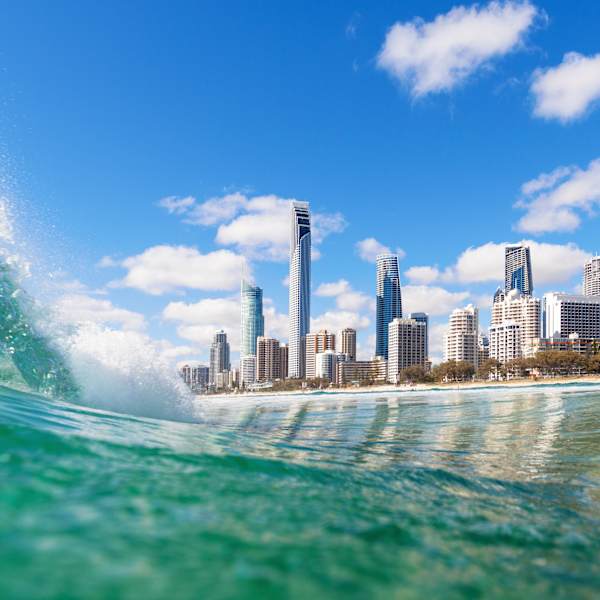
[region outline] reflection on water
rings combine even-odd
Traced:
[[[552,387],[513,389],[509,395],[497,390],[376,395],[331,395],[273,398],[231,399],[207,402],[204,407],[205,417],[216,426],[229,428],[244,435],[243,440],[236,436],[234,446],[247,452],[294,460],[338,464],[342,462],[355,467],[379,469],[394,463],[425,467],[450,469],[482,476],[517,481],[552,480],[571,471],[574,461],[582,471],[580,476],[597,474],[596,461],[588,459],[600,456],[600,437],[585,429],[592,419],[600,429],[600,399],[597,391],[581,389],[569,391]],[[578,403],[577,409],[568,419],[566,403]],[[576,454],[583,447],[587,459],[579,463]],[[585,439],[577,439],[583,427]]]
[[[201,399],[198,423],[162,421],[104,412],[0,389],[0,590],[0,598],[197,598],[206,595],[218,598],[473,598],[598,597],[600,582],[600,388],[589,386],[370,394],[332,394],[273,397]]]

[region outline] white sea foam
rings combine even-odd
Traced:
[[[68,327],[69,333],[60,334],[59,344],[67,358],[67,363],[80,390],[80,402],[87,406],[123,413],[153,418],[190,421],[195,420],[198,410],[194,408],[191,394],[176,372],[172,364],[165,357],[159,345],[146,335],[137,332],[113,330],[93,323],[81,323],[73,327]]]

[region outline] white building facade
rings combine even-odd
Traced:
[[[501,326],[506,323],[512,325],[506,329],[512,333],[515,328],[511,326],[516,324],[520,335],[519,352],[518,357],[531,354],[534,342],[541,336],[541,304],[540,300],[530,295],[524,294],[517,289],[513,289],[502,297],[498,297],[491,307],[491,327]],[[501,360],[492,346],[490,339],[490,357]]]
[[[582,338],[600,338],[600,296],[590,295],[576,295],[561,293],[549,293],[544,295],[543,302],[543,338],[567,338],[572,334],[577,334]]]
[[[461,309],[456,309],[451,313],[447,332],[444,338],[444,361],[463,361],[472,365],[477,370],[478,365],[479,310],[471,304]]]
[[[595,256],[585,263],[584,267],[583,290],[583,295],[590,296],[600,296],[600,256]]]
[[[395,383],[399,382],[399,376],[402,370],[412,366],[420,366],[426,369],[428,360],[427,353],[427,326],[425,322],[414,319],[404,319],[396,318],[389,324],[388,339],[388,381]]]

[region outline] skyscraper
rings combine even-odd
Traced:
[[[391,254],[379,254],[376,259],[376,356],[388,358],[388,331],[389,323],[395,319],[402,317],[402,310],[401,293],[398,262],[398,256]]]
[[[217,374],[230,370],[230,348],[227,339],[227,334],[222,330],[216,332],[210,349],[209,383],[214,386],[217,382]]]
[[[289,309],[288,372],[290,378],[303,378],[305,373],[305,337],[309,330],[310,318],[310,290],[311,268],[311,231],[309,205],[305,202],[292,202],[291,209],[290,264],[289,281]]]
[[[352,361],[356,361],[356,344],[357,334],[355,329],[349,328],[345,328],[341,333],[341,352],[348,355],[348,360]]]
[[[583,295],[590,296],[600,296],[600,256],[595,256],[586,262],[584,268],[583,291]]]
[[[518,246],[507,246],[505,249],[505,292],[507,293],[515,288],[525,295],[531,295],[533,292],[533,282],[530,252],[529,247],[520,245]]]
[[[479,313],[478,308],[470,304],[462,309],[455,309],[450,316],[448,330],[444,338],[444,346],[445,344],[444,357],[444,361],[464,361],[472,364],[474,368],[478,368],[478,340],[479,330],[478,319]]]
[[[263,292],[260,287],[251,285],[244,278],[241,283],[241,331],[240,354],[241,357],[252,355],[256,355],[256,343],[257,337],[264,335],[263,296]]]

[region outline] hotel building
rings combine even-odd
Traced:
[[[600,256],[595,256],[585,263],[584,267],[583,290],[583,295],[588,296],[600,296]]]
[[[425,322],[412,319],[402,319],[396,318],[389,324],[388,347],[388,382],[398,383],[400,372],[404,369],[413,366],[427,367],[426,341],[427,335],[427,326]]]
[[[476,370],[479,365],[478,361],[479,313],[478,309],[471,304],[461,309],[456,309],[451,313],[447,332],[444,338],[444,361],[462,361],[470,363]]]

